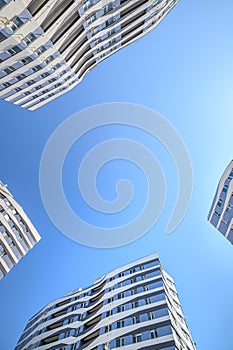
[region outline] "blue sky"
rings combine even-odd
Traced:
[[[232,157],[232,127],[233,101],[232,97],[233,73],[232,19],[233,3],[229,0],[218,1],[182,0],[153,32],[104,61],[88,74],[80,85],[67,94],[34,112],[27,111],[4,101],[0,101],[1,129],[1,180],[7,184],[15,197],[23,207],[43,238],[0,283],[0,349],[5,350],[13,349],[28,319],[48,302],[76,288],[88,286],[98,277],[120,265],[157,251],[166,270],[175,280],[181,301],[191,333],[199,349],[233,350],[232,320],[233,296],[233,247],[206,220],[219,178]],[[129,137],[139,141],[149,147],[159,160],[166,175],[168,193],[165,208],[157,224],[146,234],[134,243],[116,249],[96,249],[77,244],[61,234],[51,222],[43,206],[39,190],[39,164],[44,147],[52,132],[68,117],[84,108],[102,103],[120,101],[136,103],[156,110],[171,122],[182,137],[189,151],[194,171],[194,189],[191,204],[187,214],[178,229],[170,235],[165,234],[165,229],[175,201],[177,192],[177,177],[174,165],[169,155],[159,143],[132,129],[120,127],[99,129],[90,139],[97,142],[113,137]],[[114,195],[112,176],[130,178],[135,186],[135,214],[145,198],[143,190],[145,183],[140,173],[135,173],[132,165],[122,161],[104,169],[97,180],[97,186],[104,198],[111,199]],[[64,186],[69,200],[75,206],[77,200],[72,191],[75,185],[80,150],[89,149],[89,137],[80,145],[75,145],[68,156],[64,172]],[[99,217],[98,224],[106,225],[107,217]],[[86,220],[96,220],[87,212],[83,212]]]

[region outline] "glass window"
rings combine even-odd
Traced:
[[[154,312],[149,312],[148,315],[148,320],[152,320],[156,317],[155,316]]]
[[[10,66],[6,68],[5,67],[4,71],[6,74],[10,74],[12,72],[16,70],[13,66]]]
[[[124,346],[124,338],[120,338],[116,339],[116,347],[119,347]]]
[[[228,237],[228,239],[233,245],[233,229],[231,229],[229,233],[227,239]]]
[[[158,260],[156,260],[145,264],[144,266],[146,269],[149,268],[154,267],[159,265],[159,264]]]
[[[28,45],[36,39],[36,35],[32,33],[31,33],[26,37],[24,38],[24,42]]]
[[[11,54],[12,55],[13,55],[21,51],[22,51],[19,46],[17,46],[17,45],[7,50],[7,52]]]
[[[124,305],[119,305],[121,306],[117,306],[117,314],[119,312],[123,312],[124,310]]]
[[[156,269],[158,270],[151,272],[146,275],[148,279],[149,278],[156,277],[160,275],[161,274],[160,269]]]
[[[134,301],[132,304],[132,308],[140,307],[139,306],[139,302],[138,301]]]
[[[158,335],[157,329],[153,329],[152,331],[151,329],[151,339],[153,339],[159,336]]]
[[[167,335],[172,334],[172,329],[170,325],[166,325],[168,326],[159,327],[157,330],[158,335],[159,337]]]
[[[26,56],[23,60],[22,58],[22,63],[25,64],[29,63],[33,60],[29,55],[27,58]]]
[[[6,3],[4,0],[0,0],[0,10]]]
[[[160,309],[155,311],[155,316],[156,318],[165,316],[169,315],[168,309],[165,307],[166,308],[162,308]]]
[[[140,332],[139,334],[137,334],[133,335],[133,343],[137,343],[142,341],[142,336]]]
[[[138,315],[132,318],[133,320],[133,324],[141,323],[140,322],[140,316]]]
[[[108,4],[108,5],[104,7],[103,12],[104,10],[104,14],[107,12],[111,11],[113,8],[113,3],[112,3]]]
[[[161,293],[157,294],[151,297],[151,301],[154,303],[165,299],[166,298],[164,293]]]
[[[121,320],[117,321],[117,328],[121,328],[124,327],[124,320]]]
[[[1,31],[0,34],[0,42],[6,39],[6,37]]]
[[[14,32],[15,31],[20,27],[22,26],[24,22],[23,22],[21,18],[17,16],[18,17],[16,17],[12,20],[12,24],[11,28]]]

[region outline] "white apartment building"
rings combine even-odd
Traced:
[[[45,104],[68,91],[78,84],[88,72],[101,61],[154,29],[177,3],[180,0],[47,0],[0,0],[0,97],[6,100],[28,109],[33,110]]]
[[[94,284],[84,289],[80,288],[50,303],[29,320],[17,345],[15,350],[29,350],[33,349],[42,350],[108,350],[112,349],[129,350],[192,350],[196,349],[185,320],[173,279],[165,272],[156,253],[116,269],[95,281]]]
[[[40,240],[40,236],[23,210],[21,206],[17,203],[8,189],[0,180],[0,279],[9,272],[12,267],[17,264],[22,257],[25,256],[28,251]]]
[[[233,160],[231,160],[221,177],[216,191],[208,217],[208,221],[224,236],[228,239],[231,244],[233,244],[233,180]]]

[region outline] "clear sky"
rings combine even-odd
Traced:
[[[86,76],[82,83],[71,91],[35,112],[31,112],[4,101],[0,101],[1,131],[1,180],[9,185],[10,190],[29,216],[43,238],[0,283],[0,350],[13,350],[28,319],[48,302],[76,288],[88,286],[98,277],[120,265],[157,251],[167,272],[174,278],[191,333],[200,350],[233,350],[233,298],[233,246],[208,223],[206,219],[220,176],[232,157],[233,73],[233,47],[232,43],[233,25],[232,19],[233,5],[232,0],[181,1],[158,27],[145,37],[112,56],[100,64]],[[90,139],[93,144],[112,137],[123,137],[135,139],[149,147],[160,161],[167,179],[167,198],[165,208],[157,224],[140,239],[123,247],[111,249],[99,249],[83,246],[70,240],[57,230],[48,217],[41,200],[39,188],[39,164],[44,147],[52,132],[68,117],[84,108],[97,104],[118,101],[136,103],[156,110],[171,122],[182,137],[190,153],[194,172],[194,190],[190,207],[181,225],[170,235],[165,234],[165,229],[175,201],[177,192],[177,176],[171,157],[160,144],[150,139],[146,134],[122,127],[99,128],[97,132],[72,149],[67,158],[67,164],[64,169],[64,186],[68,198],[75,208],[78,200],[72,189],[77,185],[76,179],[80,152],[88,150]],[[119,160],[101,172],[96,184],[103,197],[111,200],[115,193],[113,176],[130,178],[135,186],[135,214],[145,199],[143,190],[145,183],[140,174],[136,175],[131,163]],[[98,220],[98,224],[105,226],[109,218],[102,216],[98,219],[85,212],[85,220]]]

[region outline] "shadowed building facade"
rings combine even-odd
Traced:
[[[157,26],[168,13],[176,4],[178,0],[64,0],[0,0],[0,97],[6,100],[28,109],[33,110],[43,105],[70,90],[80,82],[87,73],[101,61],[134,41],[140,38]]]
[[[105,350],[110,349],[133,350],[196,350],[187,325],[184,316],[173,279],[165,272],[156,253],[116,269],[95,281],[93,285],[83,289],[78,289],[50,303],[30,319],[17,345],[15,350],[29,350],[33,349],[44,350],[52,349],[61,350]]]
[[[40,236],[23,210],[21,206],[17,203],[8,189],[0,180],[0,279],[9,272],[12,267],[17,264],[22,257],[25,256],[28,251],[40,240]]]
[[[227,167],[224,172],[219,182],[211,208],[208,217],[208,221],[223,235],[233,244],[233,180],[232,182],[233,176],[233,159]]]

